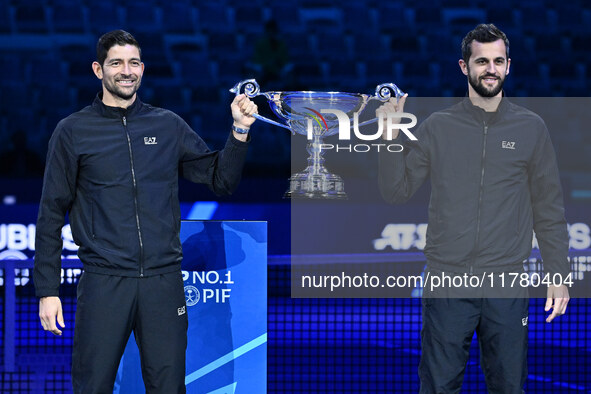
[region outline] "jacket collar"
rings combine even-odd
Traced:
[[[481,107],[475,106],[472,102],[469,97],[466,96],[463,101],[462,104],[463,109],[472,115],[476,119],[480,122],[484,121],[488,118],[485,111]],[[503,91],[503,96],[499,103],[497,109],[494,113],[490,118],[490,122],[493,123],[499,120],[507,110],[509,106],[509,100],[505,96]]]
[[[125,109],[120,107],[113,107],[105,105],[102,100],[103,94],[101,91],[96,96],[92,104],[92,106],[101,116],[109,118],[120,118],[123,116],[129,117],[134,115],[138,113],[142,107],[143,104],[137,95],[135,100],[129,107]]]

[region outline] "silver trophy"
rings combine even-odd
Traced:
[[[280,92],[276,91],[261,93],[258,83],[252,78],[238,83],[229,91],[237,95],[243,93],[250,98],[262,95],[267,99],[272,110],[285,123],[277,122],[257,114],[253,115],[262,121],[290,130],[294,134],[306,135],[308,139],[307,150],[309,154],[307,167],[301,172],[291,175],[289,188],[284,197],[292,198],[347,199],[344,189],[344,182],[341,177],[328,171],[325,166],[322,147],[324,138],[336,134],[339,130],[339,118],[330,111],[337,110],[347,115],[350,128],[350,120],[355,113],[360,114],[370,100],[377,99],[384,102],[390,99],[393,93],[398,100],[404,93],[393,83],[382,84],[377,87],[374,95],[340,92],[296,91]],[[362,126],[378,121],[373,119],[357,125]]]

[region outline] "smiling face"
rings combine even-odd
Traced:
[[[97,62],[93,62],[93,70],[98,78],[102,80],[103,90],[103,103],[110,106],[126,108],[133,103],[136,97],[136,93],[140,86],[145,64],[141,63],[139,48],[133,45],[125,44],[127,45],[116,45],[110,48],[106,58],[102,66]]]
[[[482,43],[475,40],[471,42],[471,55],[467,63],[463,60],[458,61],[463,72],[468,78],[469,88],[469,97],[480,97],[489,98],[501,96],[505,77],[509,74],[510,62],[506,55],[506,49],[504,41],[500,39],[499,40],[487,43]]]

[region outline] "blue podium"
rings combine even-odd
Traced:
[[[211,394],[266,393],[267,297],[267,223],[246,221],[182,221],[180,232],[184,258],[182,267],[187,311],[189,319],[186,379],[187,393]],[[114,393],[145,393],[141,374],[139,352],[132,334],[119,367]]]

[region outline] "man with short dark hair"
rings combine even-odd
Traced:
[[[248,146],[248,131],[258,107],[243,95],[237,96],[231,105],[234,124],[224,149],[218,152],[210,151],[201,138],[176,114],[141,102],[137,94],[144,71],[139,44],[129,32],[117,30],[104,34],[97,43],[97,60],[92,65],[93,72],[102,82],[102,90],[91,105],[59,122],[50,140],[37,225],[34,279],[41,323],[44,329],[58,336],[62,333],[55,323],[65,328],[59,294],[62,243],[61,230],[68,213],[74,240],[79,247],[78,255],[85,269],[79,281],[72,363],[72,380],[75,393],[112,393],[118,365],[129,337],[132,331],[140,350],[142,373],[147,393],[185,393],[185,357],[188,323],[181,270],[180,213],[178,197],[178,174],[194,182],[205,184],[218,195],[230,195],[238,186]]]
[[[460,391],[473,334],[477,333],[481,351],[481,364],[489,393],[522,393],[527,376],[527,350],[528,294],[526,285],[500,289],[499,276],[508,273],[523,273],[523,262],[531,253],[533,230],[536,234],[546,271],[552,279],[557,274],[565,281],[569,273],[568,256],[568,236],[556,159],[546,126],[538,115],[503,98],[503,84],[510,70],[509,42],[505,34],[492,24],[481,24],[467,34],[462,43],[462,58],[459,65],[468,82],[468,97],[454,106],[430,115],[417,130],[418,142],[405,144],[409,152],[405,154],[380,154],[380,187],[383,197],[390,203],[406,202],[429,176],[432,184],[425,255],[427,260],[426,277],[497,277],[496,288],[488,282],[484,289],[451,286],[433,291],[424,286],[423,303],[422,353],[419,369],[422,393],[456,393]],[[548,286],[546,311],[552,310],[547,322],[565,313],[569,297],[568,288],[562,283]],[[393,100],[383,105],[377,112],[403,112],[405,96],[397,102]]]

